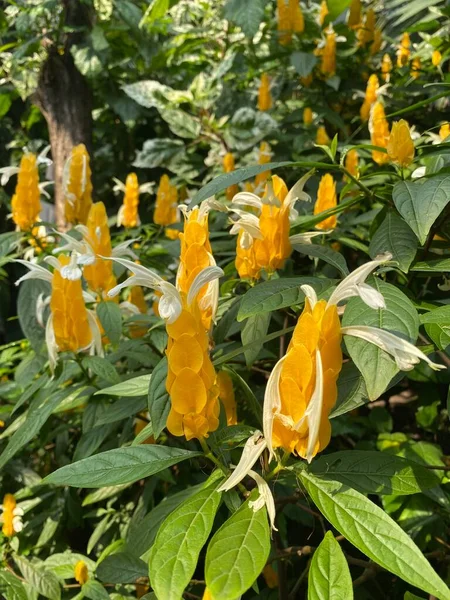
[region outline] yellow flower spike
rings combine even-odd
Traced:
[[[82,289],[81,278],[72,280],[63,278],[60,270],[55,270],[53,276],[50,306],[52,317],[55,340],[60,352],[67,351],[77,352],[89,346],[92,341],[92,334],[88,319],[88,315],[82,293]],[[61,254],[58,258],[61,267],[68,266],[71,259],[67,256]]]
[[[320,69],[321,73],[328,77],[330,77],[334,75],[336,71],[336,35],[332,27],[330,25],[325,32],[326,39],[324,47],[320,49],[320,53],[321,59]]]
[[[442,141],[446,139],[450,134],[450,123],[448,122],[443,124],[442,124],[439,130],[439,136]]]
[[[291,25],[290,10],[288,0],[277,0],[277,27],[279,35],[279,42],[283,45],[287,45],[291,42],[292,38]]]
[[[247,248],[243,246],[243,239],[245,234],[242,230],[238,235],[236,247],[236,255],[235,266],[241,279],[245,279],[256,280],[260,278],[260,268],[256,260],[254,244]]]
[[[413,141],[411,137],[409,125],[404,119],[393,123],[387,146],[387,152],[391,161],[402,167],[406,167],[410,165],[414,158],[415,150]]]
[[[291,30],[296,33],[302,33],[305,27],[303,14],[301,9],[299,0],[289,0],[289,8],[290,16]]]
[[[389,82],[390,78],[390,74],[392,70],[393,64],[392,66],[392,61],[389,55],[390,54],[385,53],[382,60],[381,67],[382,77],[385,82]]]
[[[225,173],[229,173],[235,171],[235,161],[234,156],[231,152],[227,152],[224,156],[223,161],[223,169]],[[229,186],[226,190],[226,196],[227,200],[231,201],[235,194],[237,194],[239,190],[238,184],[233,184],[235,185]]]
[[[369,129],[371,136],[371,141],[372,145],[378,146],[386,149],[389,137],[389,126],[386,118],[383,104],[378,101],[372,106],[369,122]],[[387,154],[377,150],[372,150],[372,157],[375,162],[380,165],[387,163],[390,160]]]
[[[378,78],[376,74],[372,74],[369,78],[366,88],[365,98],[360,110],[360,116],[363,121],[368,121],[370,114],[370,110],[372,106],[376,101],[377,97],[377,92],[379,88],[379,83]]]
[[[406,32],[404,32],[399,46],[397,52],[397,66],[402,67],[408,64],[410,56],[410,46],[411,46],[409,34]]]
[[[270,79],[267,73],[263,73],[261,77],[258,95],[258,101],[257,106],[259,111],[267,111],[271,109],[273,105],[273,103],[270,88]]]
[[[38,221],[41,209],[39,183],[39,178],[36,155],[28,153],[22,156],[19,169],[16,189],[11,201],[12,211],[12,218],[14,222],[21,231],[30,231],[35,223]]]
[[[327,0],[322,0],[320,7],[319,19],[319,23],[322,27],[324,24],[325,20],[329,13],[327,2]]]
[[[442,59],[442,55],[440,51],[438,50],[434,50],[431,57],[432,65],[436,67],[440,65]]]
[[[373,55],[377,54],[380,50],[382,45],[383,38],[382,37],[382,31],[379,27],[375,27],[373,37],[373,41],[370,47],[370,54]]]
[[[7,493],[3,499],[3,503],[0,508],[3,512],[1,519],[3,524],[2,529],[3,534],[7,537],[11,537],[22,530],[23,526],[22,522],[23,510],[17,507],[16,499],[13,494]]]
[[[316,143],[319,145],[328,145],[331,141],[328,135],[324,126],[320,125],[317,130],[316,137]]]
[[[227,420],[227,425],[237,425],[237,410],[235,397],[232,380],[227,371],[220,371],[217,375],[217,384],[219,388],[219,398],[224,406]]]
[[[353,148],[346,153],[345,160],[345,167],[347,170],[353,177],[358,178],[359,176],[359,158],[357,150]],[[344,178],[347,179],[347,177]]]
[[[279,583],[278,579],[278,575],[271,564],[269,562],[264,568],[262,573],[268,588],[271,589],[277,588]]]
[[[361,22],[361,10],[362,12],[361,4],[361,0],[352,0],[350,6],[348,19],[347,23],[350,28],[356,28],[360,26]]]
[[[410,73],[413,78],[416,79],[420,76],[421,65],[421,61],[419,57],[415,57],[412,61],[411,65],[411,69]]]
[[[220,407],[218,398],[219,392],[216,373],[209,356],[209,342],[208,333],[203,324],[202,314],[196,300],[188,306],[186,294],[181,293],[183,305],[181,313],[174,323],[165,325],[169,338],[166,353],[168,361],[168,374],[166,382],[166,388],[171,398],[171,408],[168,416],[167,425],[169,432],[176,436],[185,436],[188,441],[194,438],[201,438],[208,437],[209,432],[216,430],[219,424]]]
[[[258,164],[263,165],[269,163],[271,159],[271,153],[269,144],[264,141],[260,143],[259,153]],[[256,175],[255,178],[255,188],[257,189],[264,184],[271,175],[271,171],[266,171]]]
[[[161,176],[157,192],[155,208],[153,218],[156,225],[166,226],[174,224],[179,221],[178,212],[178,192],[176,187],[171,184],[168,175],[165,174]]]
[[[81,560],[79,560],[76,564],[74,570],[74,577],[77,582],[81,585],[83,585],[87,582],[89,578],[87,566],[85,562]]]
[[[305,107],[303,111],[303,122],[305,126],[308,126],[312,124],[313,120],[313,112],[311,108],[309,107]]]
[[[165,231],[165,236],[169,239],[173,240],[177,240],[179,237],[180,231],[176,229],[172,228],[166,228]]]
[[[90,157],[84,144],[79,144],[72,149],[72,153],[66,164],[64,178],[65,202],[65,217],[67,222],[73,225],[78,223],[85,224],[92,204],[92,187],[91,178]]]
[[[126,228],[133,228],[141,224],[138,212],[140,190],[137,176],[134,172],[127,175],[125,186],[123,203],[119,211],[118,218],[118,226],[122,225]]]
[[[141,314],[146,314],[148,309],[145,299],[143,290],[141,286],[133,286],[130,291],[128,302],[136,306]],[[131,323],[129,329],[130,337],[134,339],[144,336],[147,332],[147,326],[136,323]]]
[[[87,240],[97,258],[93,264],[85,265],[83,273],[85,278],[91,291],[95,292],[101,299],[108,300],[106,293],[118,283],[113,273],[113,263],[108,260],[104,260],[99,257],[110,257],[112,253],[111,239],[106,209],[102,201],[92,204],[86,223],[88,229]]]
[[[314,216],[326,210],[337,206],[336,184],[331,174],[324,174],[320,181],[317,195],[317,199],[314,208]],[[333,215],[316,224],[316,228],[323,230],[335,229],[337,223],[337,215]]]
[[[362,25],[359,29],[357,35],[360,46],[365,47],[368,43],[373,42],[375,33],[375,29],[376,17],[374,10],[371,8],[369,8],[364,19],[364,23]]]

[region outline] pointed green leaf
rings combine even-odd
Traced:
[[[146,375],[143,375],[129,379],[110,387],[104,388],[94,393],[94,395],[107,395],[127,397],[139,396],[143,396],[147,394],[151,376],[151,373]]]
[[[147,577],[148,571],[146,563],[132,554],[125,552],[118,552],[108,556],[100,562],[96,570],[96,574],[99,579],[105,582],[114,583],[134,583],[139,577]]]
[[[345,278],[349,273],[345,258],[341,254],[326,246],[321,246],[317,244],[294,244],[293,249],[304,255],[317,258],[335,267]]]
[[[346,559],[339,544],[335,539],[331,531],[328,531],[317,549],[314,553],[308,575],[308,600],[353,600],[353,595],[352,580]]]
[[[153,433],[156,440],[166,425],[167,419],[170,409],[170,399],[166,389],[167,370],[168,368],[167,357],[164,357],[156,366],[153,371],[148,390],[148,408],[153,428]]]
[[[378,255],[386,252],[390,252],[394,260],[398,262],[400,268],[403,272],[407,273],[411,264],[415,257],[418,245],[418,241],[412,230],[404,220],[393,211],[389,211],[380,226],[375,233],[370,242],[369,251],[371,257],[374,258]]]
[[[270,321],[271,313],[261,313],[252,316],[246,321],[241,332],[241,339],[243,346],[252,345],[248,349],[244,351],[244,354],[247,367],[250,367],[257,357],[263,346],[262,340],[267,333]]]
[[[46,598],[53,600],[60,600],[61,596],[61,588],[57,577],[51,572],[44,569],[42,563],[36,564],[30,562],[22,556],[15,555],[14,560],[17,564],[26,582],[30,584],[31,588]]]
[[[96,309],[99,320],[108,338],[112,344],[119,344],[122,328],[122,316],[120,308],[116,302],[110,301],[103,301],[98,304]]]
[[[26,590],[19,578],[15,576],[10,572],[2,569],[0,572],[0,596],[5,598],[5,600],[29,600]]]

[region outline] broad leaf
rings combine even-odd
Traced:
[[[317,57],[313,54],[302,52],[293,52],[291,56],[291,63],[299,75],[304,78],[308,77],[314,68],[317,63]]]
[[[167,357],[164,357],[154,369],[148,389],[148,408],[150,415],[153,428],[153,434],[156,440],[165,427],[170,409],[170,399],[166,390],[167,368]]]
[[[110,600],[110,597],[106,589],[97,581],[93,579],[89,579],[82,587],[82,592],[84,596],[90,600]]]
[[[443,350],[450,345],[450,305],[445,305],[420,316],[421,323],[425,325],[425,329],[428,335],[440,350]]]
[[[134,446],[110,450],[63,467],[46,477],[44,481],[57,485],[65,485],[77,487],[96,487],[113,486],[132,482],[152,475],[183,460],[193,458],[202,454],[172,447],[152,445],[150,446]]]
[[[104,330],[108,338],[112,344],[117,344],[120,339],[122,328],[122,318],[121,311],[118,304],[112,301],[108,301],[104,302],[100,302],[97,306],[97,315]]]
[[[221,498],[221,494],[216,491],[219,484],[215,483],[185,501],[169,515],[160,528],[152,548],[149,559],[149,575],[152,586],[157,596],[166,600],[179,600],[194,573],[200,552],[210,533]]]
[[[25,580],[33,589],[46,598],[53,600],[60,600],[61,596],[61,590],[59,582],[56,576],[42,567],[42,563],[36,564],[30,562],[22,556],[14,555],[14,560],[17,564]]]
[[[342,451],[323,456],[313,461],[309,470],[315,475],[325,479],[335,480],[367,494],[387,494],[406,495],[419,493],[424,490],[439,485],[439,477],[433,472],[418,464],[390,454],[374,451]]]
[[[235,600],[253,585],[266,563],[270,550],[270,534],[265,506],[255,512],[248,502],[255,498],[254,493],[220,528],[215,534],[209,544],[206,555],[205,570],[206,584],[210,591],[212,596],[221,600]]]
[[[11,572],[2,569],[0,572],[0,594],[7,600],[29,600],[26,590],[23,584],[18,577],[14,576]]]
[[[20,286],[17,303],[17,314],[22,331],[36,352],[41,351],[45,340],[45,329],[38,323],[36,315],[36,306],[37,300],[40,294],[47,296],[51,294],[51,286],[46,281],[34,279],[24,281]]]
[[[412,267],[411,271],[418,272],[429,272],[434,273],[450,272],[450,258],[442,258],[444,259],[430,260],[422,261],[417,263]]]
[[[98,578],[105,582],[116,583],[134,583],[139,577],[147,577],[148,571],[146,563],[132,554],[125,552],[120,552],[110,555],[100,562],[96,570],[96,574]]]
[[[146,409],[147,405],[147,399],[144,395],[140,397],[124,398],[115,401],[115,402],[108,406],[107,410],[101,413],[99,417],[95,422],[95,426],[116,422],[136,414]]]
[[[410,584],[436,596],[441,600],[450,600],[450,591],[412,540],[382,509],[360,493],[338,482],[321,479],[304,470],[300,474],[301,480],[311,498],[328,521],[349,541],[372,560]]]
[[[110,387],[104,388],[94,393],[94,395],[106,395],[126,397],[143,396],[147,394],[151,376],[150,374],[132,378]]]
[[[397,287],[374,278],[369,283],[383,295],[386,302],[386,309],[370,309],[359,297],[350,299],[346,308],[342,322],[344,326],[355,326],[362,325],[376,327],[387,330],[415,343],[418,335],[419,322],[417,312],[410,300]],[[370,400],[375,400],[384,392],[389,383],[399,370],[394,361],[389,355],[374,345],[363,340],[345,336],[345,341],[348,352],[364,378]]]
[[[317,258],[335,267],[345,278],[349,273],[345,259],[343,255],[326,246],[321,246],[317,244],[294,244],[293,249],[304,255]]]
[[[402,181],[396,184],[393,189],[393,199],[397,209],[414,232],[422,245],[425,243],[431,227],[446,206],[450,200],[450,175],[439,175],[426,180],[422,179],[414,181]]]
[[[226,19],[230,20],[240,27],[245,34],[250,37],[255,35],[264,16],[264,8],[267,0],[247,0],[243,2],[240,0],[228,0],[224,8],[224,15]]]
[[[327,2],[329,13],[330,20],[334,20],[345,10],[350,6],[352,0],[327,0]]]
[[[346,559],[339,544],[336,540],[331,531],[328,531],[313,556],[308,575],[308,600],[353,600],[353,595],[352,580]]]
[[[98,356],[88,356],[83,359],[83,364],[84,368],[91,370],[94,374],[107,381],[111,383],[117,383],[120,379],[118,374],[116,370],[112,364],[105,358]]]
[[[267,333],[270,321],[271,315],[270,313],[260,313],[252,316],[246,321],[241,332],[241,338],[243,346],[250,344],[253,346],[244,351],[245,360],[248,368],[254,362],[263,346],[263,343],[260,341]]]
[[[330,419],[346,413],[369,402],[366,388],[363,377],[360,372],[350,360],[344,364],[338,379],[338,395],[336,403],[330,414]]]
[[[393,260],[397,261],[401,270],[406,273],[415,257],[418,245],[418,241],[412,230],[405,221],[401,218],[393,211],[389,211],[380,226],[375,233],[370,243],[369,250],[370,255],[373,259],[378,255],[388,251],[393,255]]]

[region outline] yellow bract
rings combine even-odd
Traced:
[[[98,295],[101,299],[108,300],[107,292],[115,286],[117,282],[113,272],[113,263],[109,260],[103,260],[100,256],[110,257],[112,253],[111,241],[107,214],[103,202],[97,202],[92,205],[87,220],[87,225],[89,232],[87,236],[87,241],[97,257],[93,265],[85,265],[83,273],[90,289]]]
[[[225,371],[220,371],[217,375],[217,384],[219,388],[219,397],[224,406],[228,425],[237,425],[237,412],[236,403],[232,380],[229,374]]]
[[[405,66],[409,62],[410,54],[410,44],[411,46],[409,34],[406,32],[403,34],[401,42],[397,51],[397,66],[400,67]]]
[[[224,156],[223,161],[223,169],[225,173],[229,173],[235,170],[235,161],[234,156],[231,152],[227,152]],[[226,196],[227,200],[231,201],[234,196],[238,193],[239,189],[236,184],[229,186],[226,190]]]
[[[3,499],[3,511],[2,518],[3,522],[2,529],[3,534],[7,537],[12,537],[15,533],[13,521],[14,517],[14,511],[16,507],[16,501],[14,495],[10,494],[6,494]]]
[[[60,352],[67,351],[77,352],[89,346],[92,340],[92,333],[89,325],[87,312],[82,294],[82,288],[81,279],[70,280],[63,278],[59,270],[55,270],[53,275],[50,307],[53,320],[53,326],[56,343]],[[58,259],[61,266],[67,266],[70,262],[70,258],[61,254]]]
[[[442,55],[440,51],[438,50],[434,50],[432,54],[432,58],[431,58],[433,66],[439,66],[439,63],[440,65],[442,59]]]
[[[387,146],[387,152],[391,161],[402,167],[410,165],[414,158],[415,151],[413,141],[411,137],[409,125],[404,119],[393,123]]]
[[[411,71],[410,73],[413,78],[416,79],[420,76],[421,65],[421,61],[419,57],[415,57],[412,61],[411,66]]]
[[[348,19],[348,26],[352,28],[358,28],[361,22],[361,0],[352,0],[350,7]]]
[[[258,101],[257,106],[259,111],[266,111],[271,109],[273,105],[272,97],[270,90],[270,79],[267,73],[263,73],[261,77],[259,90],[258,95]]]
[[[324,174],[320,181],[317,195],[317,199],[314,208],[314,215],[320,214],[320,213],[337,205],[336,184],[331,174]],[[337,224],[337,215],[333,215],[316,224],[316,228],[326,230],[335,228]]]
[[[37,165],[37,160],[34,154],[29,153],[22,156],[16,189],[11,202],[13,220],[20,230],[29,232],[38,220],[41,209],[39,183],[39,177]]]
[[[329,13],[327,2],[326,0],[322,0],[320,7],[319,22],[319,23],[322,27],[326,18]]]
[[[378,78],[376,74],[372,74],[369,78],[366,88],[365,98],[360,110],[360,116],[363,121],[367,121],[369,118],[372,105],[376,102],[377,96],[377,92],[379,88],[379,83]]]
[[[145,300],[144,293],[142,287],[137,285],[131,288],[130,293],[128,300],[131,303],[136,306],[141,314],[147,314],[147,305]],[[147,331],[147,326],[136,323],[131,323],[129,329],[131,338],[137,338],[141,337],[145,335]]]
[[[305,107],[303,111],[303,122],[305,126],[309,126],[313,121],[313,113],[311,108],[309,107]]]
[[[369,125],[371,136],[371,143],[376,146],[384,148],[387,148],[387,145],[389,137],[389,126],[386,118],[383,104],[378,101],[372,106]],[[375,162],[380,165],[389,162],[389,157],[387,154],[377,150],[372,150],[372,157]]]
[[[364,47],[369,43],[374,41],[375,29],[376,16],[374,10],[370,7],[367,12],[365,17],[364,22],[359,29],[357,35],[360,46]]]
[[[127,228],[131,228],[136,227],[139,223],[138,207],[139,203],[139,185],[137,175],[134,173],[129,173],[126,179],[121,218],[121,225]]]
[[[172,225],[178,221],[178,192],[176,187],[170,183],[170,180],[167,174],[161,176],[157,192],[155,209],[153,219],[156,224],[163,226]]]
[[[259,150],[259,154],[258,163],[260,165],[266,164],[270,162],[271,158],[270,145],[266,142],[261,142]],[[270,170],[259,174],[255,175],[255,188],[257,188],[263,184],[271,175]]]
[[[442,124],[439,130],[439,135],[441,140],[445,140],[450,134],[450,123],[447,122],[447,123]]]
[[[92,204],[92,187],[91,178],[90,157],[84,144],[79,144],[73,148],[68,166],[69,170],[67,183],[65,191],[66,196],[65,201],[65,217],[67,222],[71,224],[85,224]]]
[[[373,39],[372,43],[370,47],[370,54],[373,55],[379,52],[381,48],[383,39],[382,36],[382,31],[379,27],[375,27],[373,35]]]
[[[358,166],[359,162],[359,158],[358,153],[356,149],[352,149],[346,154],[345,161],[345,167],[353,177],[358,178],[359,176],[359,170]]]
[[[316,143],[320,145],[327,145],[330,143],[330,139],[328,135],[324,126],[320,125],[317,130],[316,137]]]
[[[279,38],[280,44],[285,45],[290,43],[292,39],[292,33],[302,33],[305,27],[303,13],[302,13],[299,0],[277,0],[277,26],[279,34]]]
[[[327,306],[326,301],[320,299],[312,310],[310,304],[306,299],[304,309],[297,323],[281,370],[279,386],[281,403],[280,414],[275,414],[273,425],[272,444],[274,448],[281,447],[288,452],[295,453],[305,458],[307,449],[309,432],[307,422],[297,428],[294,427],[304,416],[314,391],[316,379],[316,350],[320,352],[323,371],[323,401],[318,440],[313,453],[314,456],[329,444],[331,433],[331,428],[328,417],[337,399],[337,379],[342,367],[341,338],[341,327],[336,306]]]
[[[384,81],[388,82],[390,78],[390,73],[392,69],[392,61],[389,55],[390,54],[385,53],[383,57],[381,65],[382,77]]]
[[[81,560],[76,563],[74,570],[74,577],[79,584],[83,585],[87,582],[89,578],[87,566],[84,561]]]
[[[322,48],[318,49],[317,53],[321,58],[320,71],[326,76],[333,76],[336,71],[336,35],[334,31],[330,25],[325,32],[326,37],[325,44]]]
[[[218,427],[220,408],[218,399],[219,393],[216,374],[209,356],[209,337],[202,320],[202,315],[196,299],[189,307],[186,301],[186,295],[182,293],[183,309],[179,317],[174,323],[165,325],[169,338],[166,353],[168,360],[168,374],[166,382],[166,388],[171,398],[171,408],[167,422],[167,428],[175,436],[185,436],[187,440],[206,437],[210,431],[214,431]]]

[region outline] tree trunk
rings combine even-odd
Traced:
[[[54,181],[55,218],[58,229],[64,230],[65,226],[63,178],[63,171],[64,165],[73,147],[78,144],[84,143],[91,154],[92,142],[92,100],[91,91],[85,79],[75,65],[70,48],[83,34],[77,33],[66,35],[64,50],[61,54],[56,46],[51,41],[48,51],[48,56],[42,67],[34,100],[41,110],[47,122],[53,163]],[[65,23],[72,26],[89,25],[88,16],[79,0],[63,0],[65,11]]]

